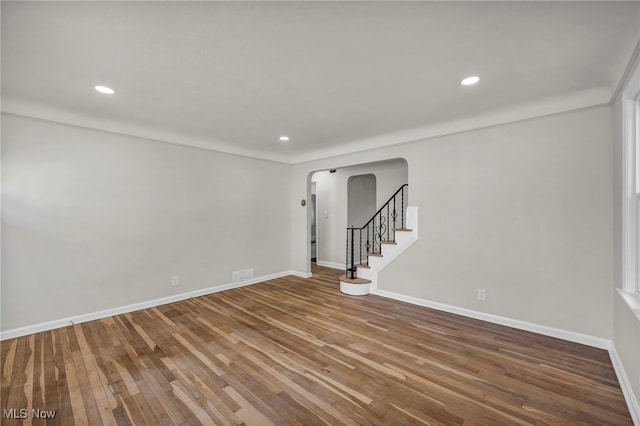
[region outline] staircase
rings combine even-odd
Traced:
[[[382,270],[401,253],[416,241],[418,237],[417,207],[405,207],[405,192],[408,188],[407,184],[400,187],[394,194],[373,216],[362,228],[353,227],[347,228],[345,274],[340,277],[340,292],[350,295],[364,295],[377,292],[377,274]]]

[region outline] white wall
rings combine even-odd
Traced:
[[[232,271],[253,267],[255,277],[290,270],[291,166],[35,120],[20,116],[2,115],[2,331],[163,297],[231,282]],[[180,287],[170,287],[172,275],[180,275]]]
[[[612,266],[612,190],[611,107],[599,107],[473,131],[297,165],[293,169],[293,197],[302,199],[308,191],[307,174],[314,170],[399,157],[408,160],[410,203],[419,207],[420,239],[377,278],[379,288],[437,302],[608,339],[612,338],[613,299]],[[309,232],[304,211],[293,209],[292,214],[293,268],[306,271],[308,256],[303,255]],[[487,289],[487,301],[483,303],[476,300],[477,288]]]
[[[376,177],[372,174],[364,174],[350,177],[347,182],[347,220],[348,226],[360,227],[367,223],[377,211],[376,182]]]
[[[346,256],[345,251],[346,228],[352,224],[347,223],[348,215],[348,181],[350,177],[365,174],[373,174],[376,178],[376,209],[386,202],[389,198],[402,184],[407,183],[407,164],[405,160],[400,159],[370,164],[362,164],[350,167],[339,167],[334,174],[327,170],[314,173],[312,179],[316,184],[316,201],[318,205],[317,232],[317,240],[318,254],[317,259],[320,264],[344,265]],[[305,268],[309,269],[309,263],[307,259]],[[310,194],[299,198],[310,198]],[[294,209],[294,212],[299,213],[301,209]],[[300,213],[305,214],[304,210]],[[306,182],[306,178],[302,179]]]

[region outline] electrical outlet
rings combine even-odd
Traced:
[[[486,290],[484,289],[478,289],[477,292],[477,299],[481,301],[485,301],[486,299]]]
[[[173,276],[171,280],[171,286],[173,287],[178,286],[180,285],[180,281],[179,276]]]

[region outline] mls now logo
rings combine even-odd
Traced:
[[[3,417],[6,419],[25,419],[29,417],[30,414],[32,418],[43,419],[53,419],[57,414],[55,410],[47,410],[33,409],[30,411],[25,408],[19,409],[14,408],[12,409],[3,409]]]

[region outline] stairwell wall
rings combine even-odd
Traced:
[[[317,225],[318,257],[319,264],[331,265],[337,267],[344,267],[346,257],[345,250],[346,228],[351,225],[348,221],[348,181],[350,177],[359,175],[372,174],[376,177],[376,210],[383,205],[398,188],[407,182],[407,162],[401,158],[374,164],[364,164],[338,168],[335,173],[331,173],[327,170],[316,172],[311,178],[316,184],[318,211]],[[365,224],[352,224],[358,227]],[[306,198],[310,199],[310,195]]]

